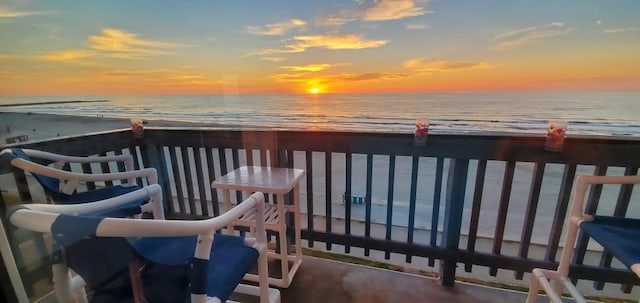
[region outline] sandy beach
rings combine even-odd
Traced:
[[[90,117],[84,116],[24,113],[4,112],[0,112],[0,145],[6,144],[4,138],[22,135],[29,135],[29,141],[36,141],[49,139],[57,137],[74,135],[126,128],[131,128],[130,119],[124,118]],[[167,127],[188,126],[203,126],[220,127],[220,124],[210,123],[196,123],[162,120],[145,120],[145,126],[163,126]]]

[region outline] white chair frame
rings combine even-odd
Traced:
[[[99,182],[121,180],[126,180],[121,185],[126,187],[136,185],[136,178],[146,178],[149,184],[158,184],[157,171],[153,168],[145,168],[134,170],[133,156],[129,154],[102,156],[90,156],[86,157],[62,155],[54,153],[30,149],[22,149],[30,158],[44,159],[54,162],[53,167],[43,165],[30,161],[19,158],[15,158],[10,162],[12,166],[22,169],[28,172],[59,179],[61,184],[61,192],[68,194],[72,193],[84,182]],[[124,162],[126,171],[113,173],[80,173],[61,170],[66,163],[104,163],[107,162]],[[11,149],[4,149],[0,154],[7,153],[12,153]]]
[[[215,231],[224,228],[231,222],[235,220],[251,209],[257,209],[255,239],[246,239],[245,244],[253,247],[259,251],[258,266],[259,286],[240,284],[234,291],[260,297],[260,303],[280,303],[280,291],[268,287],[268,272],[266,253],[267,249],[266,232],[262,215],[264,208],[264,197],[262,193],[256,193],[252,195],[233,209],[217,217],[204,220],[162,220],[157,218],[164,218],[162,203],[162,188],[155,183],[139,190],[113,198],[96,202],[70,205],[30,204],[22,205],[11,213],[9,219],[11,223],[19,227],[42,233],[49,233],[52,224],[60,214],[80,215],[105,210],[125,204],[131,201],[146,197],[150,198],[151,209],[156,220],[151,220],[127,218],[104,218],[100,223],[96,232],[96,236],[105,237],[143,237],[188,236],[197,235],[199,240],[195,252],[194,257],[201,259],[208,259]],[[58,264],[53,267],[55,292],[60,302],[86,301],[86,297],[78,296],[78,289],[84,285],[84,281],[79,277],[69,278],[68,268],[63,264]],[[195,303],[214,302],[220,302],[219,298],[211,298],[204,295],[191,294],[191,302]]]
[[[560,296],[565,288],[577,303],[585,303],[586,301],[571,282],[568,276],[570,267],[574,253],[576,240],[580,224],[583,222],[593,220],[593,216],[585,213],[585,207],[586,193],[590,185],[601,184],[635,184],[640,183],[640,175],[626,176],[605,176],[583,175],[576,178],[571,209],[566,223],[567,227],[567,233],[558,268],[555,270],[551,270],[536,268],[532,270],[531,283],[526,303],[535,303],[540,287],[546,292],[552,303],[562,303]],[[640,277],[640,266],[635,266],[630,269]]]

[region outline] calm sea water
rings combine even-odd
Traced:
[[[109,102],[38,105],[0,108],[1,111],[67,114],[87,116],[124,117],[141,117],[149,120],[158,119],[198,122],[211,122],[240,126],[253,126],[276,129],[300,129],[390,132],[412,132],[416,118],[430,120],[431,133],[486,133],[499,132],[522,133],[545,133],[547,120],[564,120],[569,121],[569,134],[629,136],[640,136],[640,92],[616,93],[592,92],[544,92],[540,93],[467,93],[445,94],[368,94],[274,95],[247,95],[231,96],[225,95],[90,96],[15,98],[1,98],[0,104],[41,102],[46,101],[107,99]]]

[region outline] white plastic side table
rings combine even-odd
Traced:
[[[223,207],[227,210],[231,208],[231,190],[251,193],[260,191],[265,194],[276,194],[277,201],[265,204],[265,221],[266,229],[278,232],[278,252],[270,250],[266,256],[280,261],[282,274],[281,278],[273,277],[270,273],[269,284],[275,286],[286,288],[290,285],[293,278],[302,262],[299,190],[299,182],[305,174],[304,170],[300,169],[250,166],[244,166],[232,171],[211,183],[214,189],[221,189],[223,193]],[[288,211],[294,214],[295,254],[289,256],[287,241],[285,215]],[[237,226],[242,226],[254,228],[253,213],[247,213],[233,224]],[[293,191],[293,200],[290,204],[284,205],[284,195]],[[257,275],[247,274],[244,278],[250,281],[258,281]]]

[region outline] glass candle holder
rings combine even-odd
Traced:
[[[427,120],[417,120],[415,124],[414,137],[414,145],[426,145],[429,129],[429,121]]]
[[[547,131],[544,148],[545,150],[550,151],[558,152],[562,151],[568,125],[568,121],[549,121],[548,124]]]
[[[144,137],[144,128],[143,123],[144,125],[143,119],[139,118],[131,118],[131,127],[133,135],[136,138],[140,138]]]

